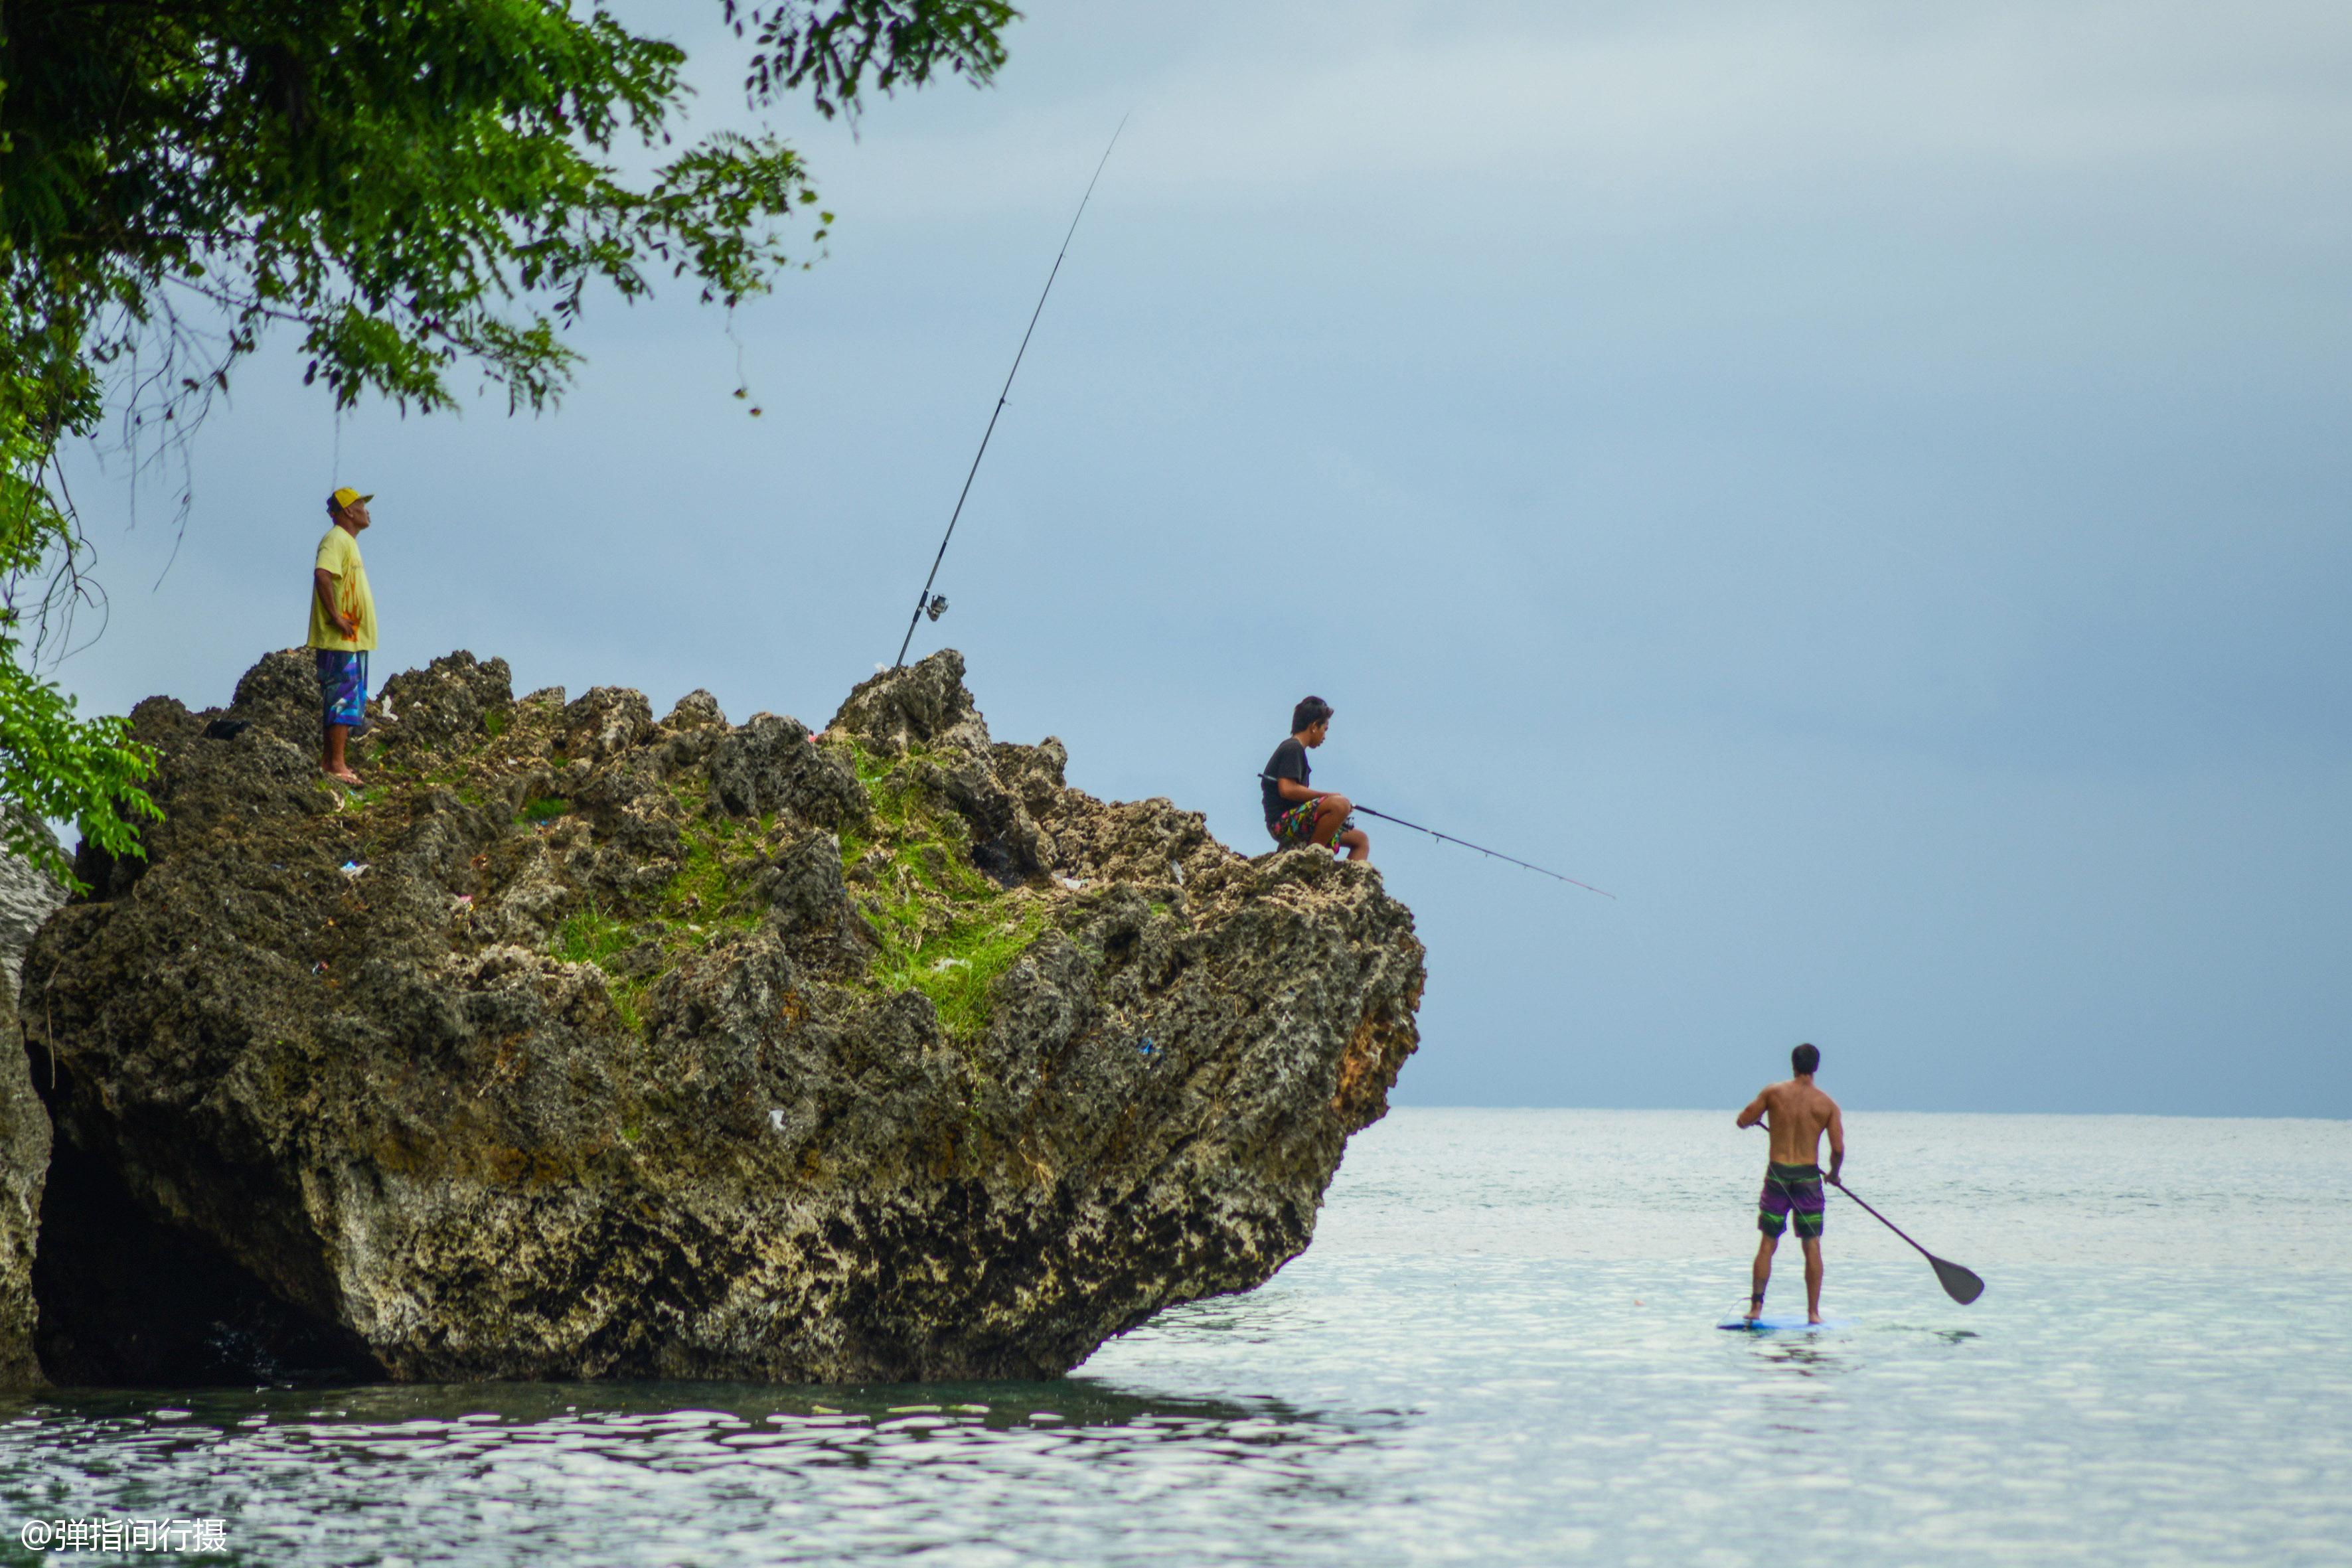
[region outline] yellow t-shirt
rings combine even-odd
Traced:
[[[336,606],[356,623],[356,637],[345,637],[331,621],[313,587],[310,603],[308,647],[348,651],[374,649],[378,638],[375,611],[361,553],[354,535],[340,526],[331,525],[318,546],[315,566],[336,576]]]

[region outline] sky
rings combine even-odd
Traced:
[[[874,102],[857,126],[780,112],[838,219],[821,258],[730,319],[679,290],[636,307],[599,301],[572,338],[589,362],[559,412],[514,419],[495,393],[457,416],[334,416],[287,344],[266,346],[194,440],[184,529],[168,471],[136,483],[121,454],[78,453],[73,482],[112,607],[104,634],[58,671],[92,712],[162,692],[212,706],[261,652],[299,642],[323,491],[339,479],[377,494],[365,548],[384,629],[377,678],[459,647],[510,661],[518,689],[617,684],[822,721],[896,646],[1070,214],[1112,131],[1126,120],[972,489],[914,653],[952,644],[999,739],[1063,738],[1074,784],[1104,797],[1170,796],[1246,854],[1265,848],[1254,775],[1309,690],[1338,708],[1317,784],[1608,889],[1606,899],[1373,822],[1374,858],[1429,947],[1422,1045],[1393,1097],[1402,1104],[1738,1108],[1808,1039],[1849,1110],[2352,1116],[2352,12],[2339,4],[1607,5],[1034,3],[992,88],[950,84]],[[752,123],[715,5],[633,0],[624,17],[688,47],[703,127]]]

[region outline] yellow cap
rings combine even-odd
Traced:
[[[329,499],[329,510],[342,510],[355,503],[373,500],[373,494],[362,494],[349,487],[340,487],[333,490]]]

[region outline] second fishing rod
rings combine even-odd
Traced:
[[[947,609],[946,598],[932,592],[947,550],[982,462],[1045,303],[1094,189],[1127,121],[1123,116],[1088,184],[1049,274],[1000,393],[923,587],[919,592],[893,668],[902,668],[916,628],[927,614],[935,622]]]

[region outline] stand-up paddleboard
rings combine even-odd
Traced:
[[[1810,1323],[1802,1317],[1768,1315],[1752,1321],[1742,1318],[1721,1322],[1717,1326],[1723,1331],[1752,1332],[1817,1332],[1843,1331],[1853,1327],[1852,1320],[1831,1318],[1818,1323]]]

